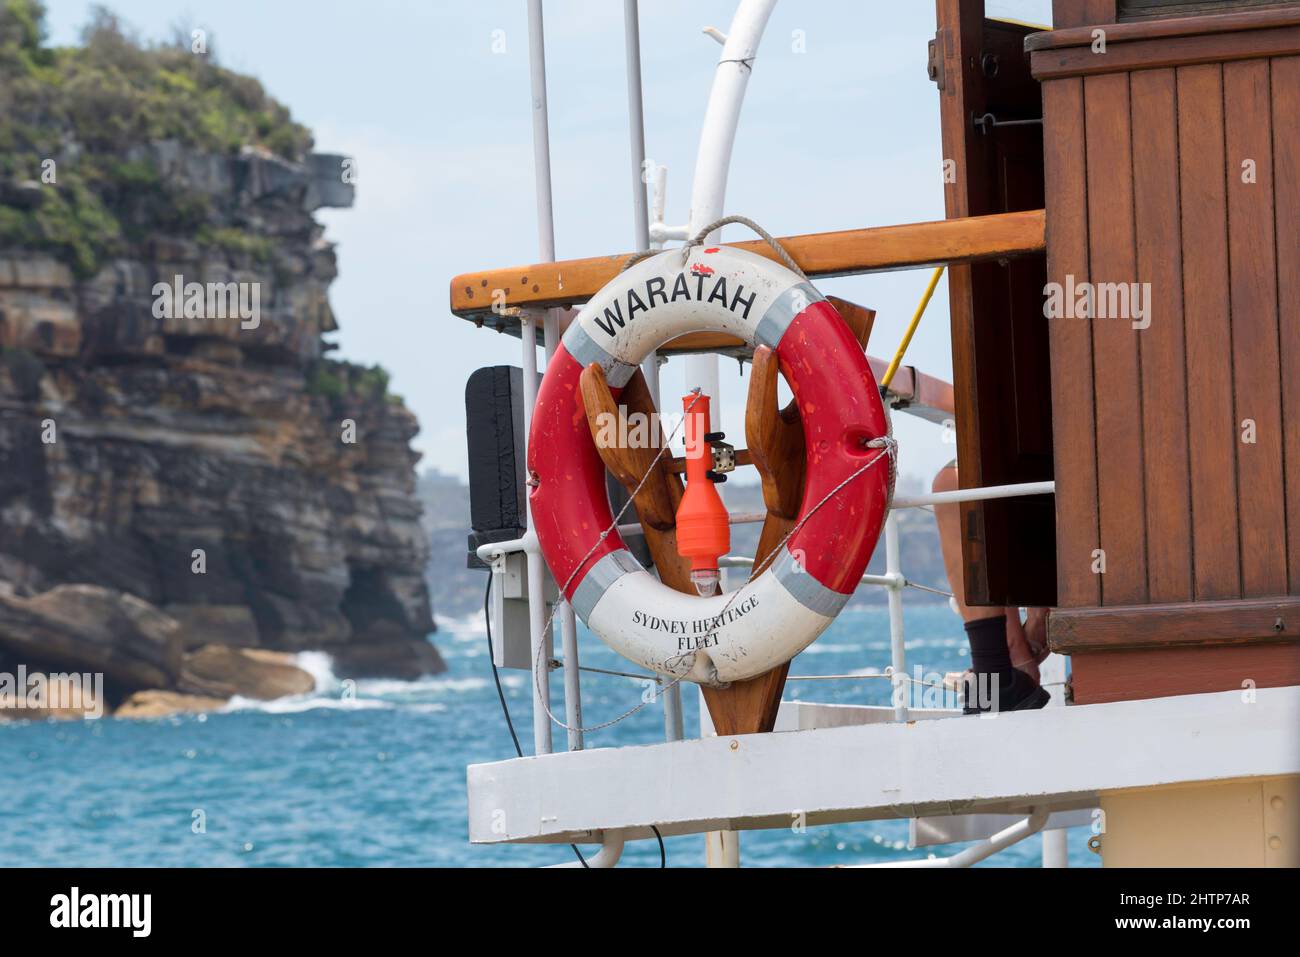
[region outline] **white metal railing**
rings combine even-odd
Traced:
[[[888,606],[890,621],[891,656],[890,672],[896,721],[908,721],[908,710],[904,688],[907,681],[905,635],[901,594],[908,586],[934,592],[939,590],[917,585],[904,576],[901,566],[898,530],[898,512],[902,509],[1055,493],[1055,482],[1042,482],[989,487],[896,498],[885,520],[885,570],[883,575],[864,574],[860,580],[863,585],[883,587],[889,590]],[[489,565],[510,553],[523,552],[540,560],[540,545],[531,530],[519,539],[482,545],[477,550],[478,557]],[[567,699],[570,694],[580,695],[579,674],[582,669],[575,658],[569,659],[566,652],[565,668],[566,714],[570,712]],[[746,512],[730,514],[732,525],[755,524],[765,520],[766,512]],[[744,556],[728,555],[719,562],[721,567],[743,568],[752,566],[755,560]],[[625,535],[641,532],[640,523],[617,526],[619,533]],[[580,742],[570,750],[581,749]],[[679,740],[670,735],[666,740]],[[536,642],[532,649],[536,657]]]

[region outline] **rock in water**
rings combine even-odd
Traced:
[[[134,693],[114,712],[114,717],[129,719],[142,719],[163,717],[183,713],[202,713],[218,710],[226,704],[225,699],[184,694],[175,692],[158,690],[147,690]]]
[[[382,677],[410,680],[441,673],[447,669],[436,649],[427,642],[413,642],[398,639],[394,640],[353,644],[334,652],[333,666],[338,677],[358,679]]]
[[[79,671],[102,672],[108,684],[127,689],[172,686],[182,670],[182,650],[178,622],[136,597],[97,586],[65,584],[32,598],[15,597],[0,591],[0,649],[8,659],[31,666],[38,664]]]
[[[186,655],[177,686],[183,692],[223,699],[237,696],[261,700],[271,700],[282,697],[310,693],[316,686],[311,674],[296,666],[293,655],[254,649],[240,649],[217,645],[208,645],[193,653]]]

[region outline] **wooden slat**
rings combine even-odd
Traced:
[[[1300,594],[1300,125],[1295,118],[1300,117],[1300,56],[1274,59],[1271,64],[1272,80],[1274,143],[1277,270],[1280,311],[1280,356],[1282,388],[1282,418],[1284,441],[1284,466],[1289,470],[1285,487],[1289,580],[1289,593]]]
[[[1113,23],[1117,18],[1117,0],[1053,0],[1053,24],[1056,31],[1087,25]]]
[[[964,263],[1013,257],[1043,250],[1045,214],[1040,210],[983,217],[805,235],[780,239],[783,246],[811,278],[928,267],[946,263]],[[463,274],[451,280],[450,311],[459,316],[492,314],[495,290],[502,291],[504,307],[548,308],[586,302],[621,271],[632,253]],[[762,240],[733,245],[775,260],[777,255]]]
[[[1138,282],[1150,283],[1150,327],[1139,333],[1142,385],[1148,584],[1152,602],[1188,601],[1193,597],[1187,407],[1181,259],[1169,253],[1181,247],[1175,73],[1171,70],[1137,72],[1130,78],[1133,129],[1142,131],[1142,147],[1133,150]]]
[[[1145,513],[1143,485],[1142,399],[1138,333],[1128,317],[1099,318],[1103,296],[1095,297],[1092,327],[1096,389],[1097,468],[1100,545],[1106,555],[1102,583],[1102,604],[1125,604],[1144,601],[1147,595]],[[1087,148],[1090,279],[1096,288],[1111,283],[1129,284],[1136,279],[1134,218],[1128,76],[1108,75],[1084,79],[1085,121]]]
[[[985,142],[975,143],[969,118],[987,112],[983,76],[978,66],[983,46],[983,0],[936,0],[945,78],[940,101],[940,119],[944,158],[954,161],[957,175],[945,179],[945,212],[951,218],[989,213],[990,151]],[[962,464],[960,483],[964,488],[985,485],[979,393],[981,369],[978,360],[975,318],[977,276],[971,266],[955,266],[947,272],[954,396],[958,410],[956,435],[957,457]],[[991,561],[983,519],[987,508],[981,502],[962,505],[963,603],[977,606],[989,600],[989,567]]]
[[[1283,478],[1278,306],[1273,203],[1272,132],[1268,60],[1252,60],[1224,65],[1224,89],[1233,363],[1238,432],[1237,466],[1243,597],[1286,594],[1287,590],[1285,490]],[[1248,419],[1255,421],[1255,442],[1242,441],[1243,422]],[[1247,182],[1243,162],[1255,162],[1255,182]],[[1293,115],[1285,121],[1294,125],[1300,118]]]
[[[1300,644],[1268,643],[1255,645],[1077,653],[1071,658],[1074,704],[1079,705],[1234,690],[1242,693],[1248,688],[1283,687],[1300,684]]]
[[[1237,435],[1232,378],[1226,199],[1221,67],[1214,65],[1178,68],[1177,79],[1185,329],[1188,375],[1187,385],[1195,595],[1199,601],[1240,597],[1240,554],[1238,531],[1236,472]]]
[[[1090,326],[1086,320],[1062,318],[1050,321],[1057,525],[1058,605],[1066,608],[1101,604],[1100,577],[1093,573],[1093,551],[1099,544],[1092,348]],[[1048,274],[1051,281],[1064,285],[1070,275],[1078,282],[1087,281],[1089,275],[1087,186],[1085,168],[1083,81],[1069,79],[1044,83],[1045,161],[1047,201],[1053,212],[1048,224]]]
[[[1274,7],[1290,0],[1118,0],[1118,16],[1124,20],[1162,20],[1192,16],[1217,15],[1231,14],[1253,8]]]
[[[1300,51],[1300,26],[1284,26],[1271,29],[1207,34],[1119,43],[1109,41],[1105,55],[1095,54],[1089,46],[1034,52],[1031,59],[1033,74],[1041,80],[1071,76],[1107,74],[1137,70],[1222,62],[1271,55],[1283,55]]]
[[[1086,0],[1101,5],[1101,11],[1090,12],[1081,0],[1057,0],[1056,30],[1034,34],[1026,40],[1025,49],[1032,52],[1073,47],[1091,47],[1094,39],[1093,29],[1096,24],[1105,25],[1108,44],[1132,41],[1181,37],[1209,33],[1219,34],[1300,24],[1300,7],[1245,11],[1193,17],[1167,18],[1151,21],[1121,23],[1093,18],[1105,13],[1106,4],[1114,14],[1115,0]]]
[[[1218,645],[1265,641],[1295,641],[1300,638],[1300,598],[1280,597],[1267,599],[1256,599],[1054,610],[1049,619],[1049,643],[1054,650],[1066,653],[1089,650],[1152,647]]]
[[[936,424],[955,423],[955,405],[954,390],[951,384],[918,371],[912,366],[899,366],[887,390],[887,398],[895,402],[895,409],[914,415]],[[877,382],[882,379],[889,365],[888,361],[872,357],[867,358]]]

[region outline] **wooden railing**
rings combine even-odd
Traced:
[[[782,238],[780,242],[810,278],[839,276],[1011,258],[1045,250],[1045,212],[1037,210],[980,217],[822,233]],[[505,309],[568,307],[586,302],[620,272],[632,252],[617,255],[466,273],[451,280],[450,307],[454,314],[467,318],[488,317]],[[776,260],[774,252],[762,241],[733,244],[738,247]]]

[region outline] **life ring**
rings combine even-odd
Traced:
[[[861,578],[878,539],[892,490],[893,464],[862,470],[877,450],[867,443],[888,435],[888,421],[874,377],[860,345],[836,310],[814,287],[786,267],[734,247],[692,247],[685,258],[678,248],[638,263],[609,283],[573,320],[547,368],[532,419],[528,452],[532,517],[543,556],[578,616],[605,642],[628,659],[653,671],[711,685],[749,679],[791,659],[818,637],[844,607]],[[600,540],[613,521],[606,489],[606,472],[588,425],[578,381],[588,364],[599,363],[616,398],[648,353],[675,337],[704,330],[771,347],[799,408],[806,440],[807,474],[799,525],[774,561],[740,593],[701,598],[674,591],[640,566],[615,530]]]

